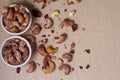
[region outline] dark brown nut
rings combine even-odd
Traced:
[[[11,7],[8,11],[7,17],[5,17],[9,20],[12,20],[14,16],[14,11]]]
[[[15,57],[18,62],[21,63],[23,62],[22,57],[22,53],[19,51],[15,51],[14,54]]]
[[[68,75],[70,73],[71,69],[70,65],[66,64],[61,64],[63,65],[59,66],[59,70],[63,70],[65,75]]]
[[[29,53],[29,51],[27,47],[24,48],[25,50],[22,55],[22,57],[24,61],[27,60]]]
[[[63,26],[69,27],[73,25],[74,23],[74,21],[68,18],[64,19],[61,23],[61,28],[65,27]]]
[[[43,56],[47,56],[48,54],[45,49],[44,45],[39,45],[38,48],[38,52]]]
[[[24,20],[24,18],[22,14],[18,13],[14,13],[14,17],[16,21],[16,18],[20,24],[22,24]]]
[[[67,60],[67,62],[71,62],[73,58],[73,56],[71,54],[67,53],[66,53],[62,55],[63,58]]]
[[[39,34],[41,30],[42,29],[40,25],[36,23],[34,23],[34,25],[32,29],[32,34],[35,35]]]
[[[13,51],[12,50],[11,46],[5,46],[3,49],[3,53],[2,51],[3,55],[5,55],[9,54]]]
[[[27,71],[25,72],[30,73],[31,73],[35,71],[36,67],[37,67],[35,62],[34,61],[30,61],[28,65]]]
[[[67,0],[68,5],[74,4],[78,4],[81,0]]]
[[[10,54],[9,57],[9,63],[13,65],[16,65],[21,64],[14,58],[16,57],[12,54]]]
[[[48,29],[52,27],[53,25],[53,20],[49,17],[45,18],[46,25],[45,23],[44,27],[46,29]]]
[[[59,43],[59,44],[65,41],[67,37],[67,35],[68,34],[64,33],[59,36],[61,37],[54,37],[54,42]]]

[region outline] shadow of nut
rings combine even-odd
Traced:
[[[67,35],[68,34],[64,33],[62,34],[58,37],[54,37],[54,42],[59,43],[59,44],[64,42],[66,40],[67,36]]]
[[[48,54],[45,49],[44,45],[40,44],[42,45],[39,45],[37,51],[43,56],[47,56]]]
[[[27,71],[25,72],[30,73],[31,73],[35,71],[36,67],[36,63],[34,61],[30,61],[28,65]]]
[[[65,75],[66,75],[70,74],[71,68],[68,64],[61,64],[63,65],[59,66],[59,70],[63,70]]]
[[[67,62],[71,62],[73,58],[73,56],[71,54],[67,53],[66,53],[62,55],[62,59],[63,58],[67,60]]]

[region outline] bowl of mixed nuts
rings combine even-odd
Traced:
[[[5,64],[11,67],[20,67],[24,65],[28,62],[30,58],[32,53],[30,44],[27,40],[22,37],[18,36],[13,36],[8,38],[2,43],[1,47],[1,51],[0,49],[1,53],[1,57]]]
[[[8,34],[13,35],[20,35],[24,33],[28,30],[31,25],[32,21],[32,17],[30,11],[25,6],[16,4],[12,4],[8,6],[4,6],[3,9],[1,17],[1,23],[2,27]]]

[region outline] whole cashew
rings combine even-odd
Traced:
[[[43,56],[47,56],[48,54],[46,51],[44,46],[43,45],[39,45],[38,50],[39,53]]]
[[[16,57],[12,54],[10,54],[9,57],[9,63],[13,65],[18,65],[20,63],[14,58]]]
[[[53,20],[51,18],[47,17],[46,19],[45,17],[46,24],[44,26],[45,29],[48,29],[52,27],[53,25]]]
[[[26,13],[22,16],[24,16],[24,20],[23,25],[26,26],[27,26],[30,20],[30,15],[27,13]]]
[[[20,51],[15,51],[14,54],[15,57],[19,63],[22,63],[23,59],[22,61],[22,55]]]
[[[5,17],[9,20],[12,20],[14,16],[14,11],[11,7],[8,11],[7,17]]]
[[[29,53],[28,49],[29,48],[25,47],[25,51],[23,53],[22,57],[24,61],[27,60]]]
[[[61,64],[63,65],[59,66],[59,70],[63,70],[65,75],[68,75],[70,73],[71,69],[71,67],[67,64]]]
[[[16,27],[12,27],[9,31],[13,33],[15,33],[19,32],[18,28]]]

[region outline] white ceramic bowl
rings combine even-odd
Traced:
[[[24,65],[30,60],[32,52],[31,46],[29,42],[25,39],[23,37],[17,36],[13,36],[8,38],[2,43],[0,53],[2,59],[5,64],[11,67],[20,67]],[[28,47],[29,53],[27,60],[22,63],[18,65],[13,65],[6,62],[5,61],[3,58],[2,50],[3,50],[4,45],[6,42],[7,41],[13,39],[16,38],[22,40],[26,43],[27,47]]]
[[[28,24],[26,29],[18,33],[13,33],[7,30],[4,25],[3,22],[3,16],[1,14],[1,25],[2,27],[8,34],[13,35],[20,35],[24,33],[30,28],[32,21],[32,17],[31,12],[28,10],[29,9],[24,6],[26,10],[30,15],[30,20],[29,24]],[[17,4],[12,4],[10,5],[9,6],[9,7],[13,7]]]

